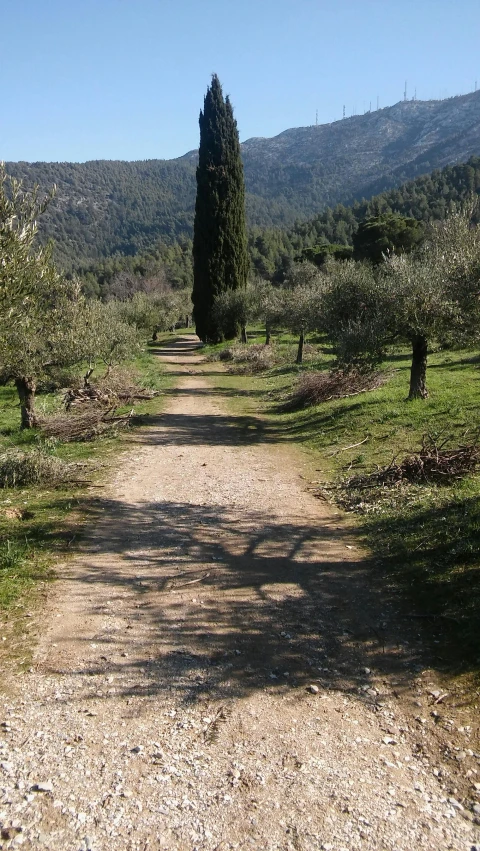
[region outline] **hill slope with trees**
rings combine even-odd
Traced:
[[[351,246],[360,223],[367,217],[390,214],[400,214],[422,222],[443,220],[453,207],[460,205],[473,195],[480,193],[480,157],[472,157],[468,162],[440,169],[367,200],[356,201],[350,206],[338,205],[305,222],[299,223],[288,229],[254,227],[249,229],[248,246],[252,273],[269,280],[282,281],[295,258],[303,256],[313,260],[322,247],[330,245]],[[176,243],[167,244],[162,240],[155,241],[149,249],[132,256],[115,256],[92,263],[76,265],[90,294],[107,294],[114,280],[124,273],[140,277],[162,274],[175,288],[192,287],[192,247],[190,238],[185,238]]]
[[[400,185],[405,181],[449,164],[461,162],[480,153],[480,91],[442,101],[411,101],[325,125],[291,129],[271,139],[254,138],[242,143],[242,154],[245,170],[247,213],[250,226],[259,228],[288,227],[339,203],[348,204]],[[41,226],[42,236],[55,238],[57,260],[67,269],[118,253],[132,256],[148,249],[158,240],[173,242],[192,233],[195,193],[195,175],[198,153],[193,151],[178,159],[131,162],[95,161],[84,163],[7,163],[7,173],[24,180],[27,186],[37,182],[46,189],[57,183],[57,195]]]

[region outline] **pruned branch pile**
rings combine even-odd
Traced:
[[[425,434],[422,441],[422,446],[418,453],[406,455],[400,463],[395,459],[388,465],[369,474],[351,477],[346,484],[348,488],[359,489],[370,488],[376,485],[393,485],[404,482],[415,483],[449,483],[473,473],[480,467],[480,446],[478,439],[451,449],[447,447],[448,438],[439,444],[434,437]]]
[[[220,351],[219,356],[220,360],[232,364],[228,367],[228,371],[237,374],[253,374],[269,370],[274,366],[275,360],[275,354],[272,347],[261,344],[234,344]]]
[[[282,406],[282,410],[287,411],[298,410],[336,399],[345,398],[376,389],[384,383],[387,377],[385,373],[379,372],[363,372],[356,370],[333,370],[329,372],[319,372],[315,371],[303,373],[300,377],[290,396]]]
[[[81,463],[68,463],[54,455],[46,453],[41,447],[35,448],[26,451],[15,449],[10,449],[0,455],[0,488],[11,488],[42,484],[46,484],[55,486],[63,484],[84,482],[83,478],[79,480],[79,472],[83,471],[86,465]],[[23,519],[24,514],[18,513],[18,509],[10,509],[10,515],[4,512],[9,519]]]
[[[119,416],[115,415],[116,405],[109,408],[96,404],[91,404],[83,410],[58,414],[44,420],[41,425],[42,432],[45,437],[54,438],[62,442],[89,441],[108,433],[112,434],[120,428],[126,427],[130,424],[133,413],[133,409],[127,414]]]
[[[74,407],[79,407],[92,402],[98,405],[110,406],[115,403],[120,404],[131,404],[136,401],[147,401],[158,395],[157,391],[139,386],[127,375],[120,373],[112,373],[111,375],[100,380],[97,384],[93,384],[82,387],[72,387],[67,389],[64,398],[65,407],[67,411]]]

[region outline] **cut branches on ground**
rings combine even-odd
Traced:
[[[305,408],[336,399],[345,398],[377,389],[384,384],[389,376],[384,372],[363,372],[355,370],[334,370],[327,372],[312,371],[304,373],[300,376],[288,399],[282,404],[282,411],[293,411]]]

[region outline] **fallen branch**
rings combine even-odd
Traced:
[[[341,452],[349,450],[355,448],[364,444],[368,441],[369,437],[367,436],[366,438],[359,442],[339,449],[334,451],[335,452],[330,453],[331,456],[335,456]]]
[[[171,591],[175,591],[181,588],[195,584],[203,581],[203,580],[207,578],[211,575],[209,571],[206,574],[201,577],[175,586],[175,587],[171,589]]]

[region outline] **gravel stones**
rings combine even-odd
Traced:
[[[187,373],[162,417],[133,436],[134,449],[122,462],[108,491],[91,502],[92,521],[78,556],[61,569],[66,581],[51,592],[33,674],[13,678],[0,725],[0,848],[63,851],[244,851],[319,851],[371,851],[431,851],[432,847],[466,851],[480,841],[475,812],[456,789],[449,772],[472,770],[469,788],[474,797],[480,764],[469,748],[450,749],[446,766],[430,754],[431,735],[447,738],[442,722],[420,725],[412,720],[413,687],[396,697],[395,677],[407,667],[369,634],[363,642],[357,620],[373,597],[369,586],[360,604],[356,587],[359,550],[345,552],[345,533],[335,512],[307,493],[297,471],[301,462],[285,445],[262,444],[254,421],[237,437],[235,418],[221,407],[203,379],[189,373],[193,355],[172,350],[173,368]],[[371,616],[367,623],[384,622],[384,616]],[[463,750],[467,757],[459,762],[453,755]]]

